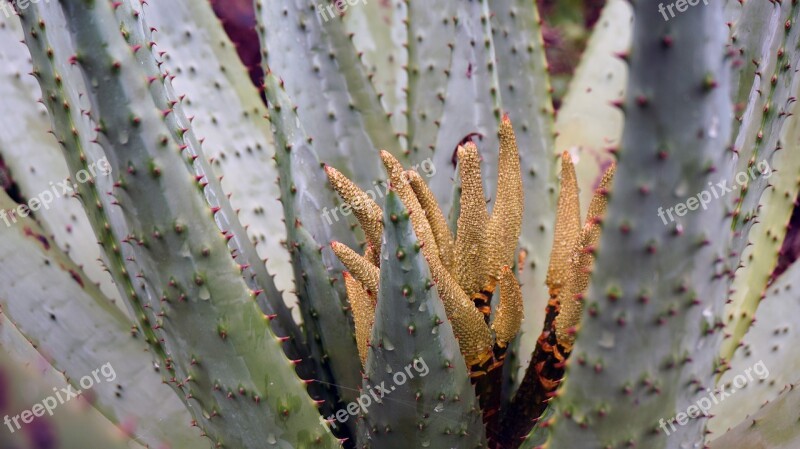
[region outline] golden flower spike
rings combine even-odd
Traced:
[[[373,248],[380,248],[383,230],[382,211],[376,202],[365,192],[336,169],[326,165],[325,170],[331,185],[346,203],[350,206],[364,233],[368,244]],[[370,254],[369,260],[377,266],[379,266],[379,255],[380,251],[373,250]]]
[[[569,153],[565,151],[562,155],[561,186],[558,201],[553,242],[546,282],[549,289],[551,298],[557,297],[567,282],[572,269],[571,264],[572,255],[581,230],[578,184],[575,169]]]
[[[331,243],[331,247],[335,254],[345,266],[349,270],[350,274],[364,286],[371,295],[377,296],[379,287],[380,270],[372,262],[361,256],[344,244],[335,241]]]
[[[481,310],[469,295],[488,297],[483,290],[488,272],[485,229],[490,221],[483,192],[478,151],[473,143],[459,148],[460,170],[462,181],[461,212],[458,225],[462,243],[454,242],[446,221],[433,195],[417,172],[404,170],[401,164],[388,152],[381,150],[381,157],[389,175],[390,185],[408,211],[411,222],[457,340],[466,362],[470,367],[482,367],[486,364],[501,364],[502,357],[494,362],[492,329],[495,334],[498,348],[503,349],[517,335],[522,317],[522,305],[519,285],[507,265],[500,275],[502,292],[501,305],[492,328],[487,325],[490,309],[487,302]],[[375,299],[379,288],[380,271],[378,267],[382,226],[380,209],[366,194],[336,170],[326,167],[331,184],[355,211],[367,237],[368,244],[363,257],[341,243],[331,242],[332,249],[349,271],[345,276],[345,283],[354,316],[358,323],[357,338],[362,364],[366,361],[366,349],[371,325],[365,314],[374,314]],[[519,158],[510,125],[505,118],[501,131],[501,155],[497,205],[493,215],[495,219],[492,258],[498,262],[513,258],[515,245],[503,243],[519,234],[522,202],[521,176],[510,173],[519,170]],[[463,289],[450,269],[457,270],[467,287]]]
[[[483,287],[490,292],[494,290],[494,285],[501,275],[501,267],[505,265],[512,265],[521,230],[524,202],[524,197],[518,148],[512,126],[508,117],[504,115],[499,130],[499,137],[500,147],[498,159],[498,170],[497,191],[491,217],[486,230],[485,249],[488,270],[486,283]]]
[[[454,253],[454,245],[452,233],[444,216],[432,192],[419,174],[413,170],[407,170],[406,173],[408,177],[412,188],[419,201],[421,206],[425,212],[428,221],[439,250],[439,256],[443,264],[447,270],[452,272],[453,259]]]
[[[439,259],[439,250],[430,224],[426,217],[425,213],[410,184],[407,174],[400,163],[389,153],[385,151],[381,151],[381,157],[388,173],[390,178],[390,188],[395,191],[402,202],[409,212],[412,225],[417,237],[421,244],[426,257],[430,257],[434,255]]]
[[[371,244],[367,244],[364,253],[364,258],[371,262],[375,265],[379,267],[379,263],[375,263],[376,261],[379,262],[380,254],[380,247],[374,248]]]
[[[455,277],[464,292],[470,296],[481,291],[485,283],[487,269],[486,256],[484,252],[486,236],[485,229],[489,219],[482,183],[478,150],[474,143],[470,142],[457,150],[459,172],[461,180],[461,189],[460,214],[458,218],[455,246],[455,262],[454,271]]]
[[[374,299],[361,284],[348,272],[344,272],[343,275],[348,299],[354,320],[356,341],[359,354],[361,360],[362,368],[365,368],[368,352],[369,342],[375,318],[376,306]]]
[[[613,162],[606,170],[591,199],[587,213],[586,222],[595,221],[604,215],[607,207],[608,198],[608,194],[615,172],[616,166]]]
[[[458,341],[462,353],[468,366],[472,366],[482,364],[492,356],[492,338],[489,328],[486,324],[484,316],[475,306],[446,269],[438,258],[425,255],[429,265],[432,277],[436,283],[438,293],[444,305],[446,315],[451,323],[455,336]]]
[[[520,328],[523,317],[523,306],[521,288],[509,266],[505,265],[501,269],[499,282],[500,286],[500,299],[495,318],[492,324],[492,329],[495,333],[496,339],[496,345],[504,349],[508,344],[517,334]]]
[[[400,163],[388,152],[382,151],[381,156],[390,176],[391,187],[397,194],[409,213],[413,229],[422,246],[422,252],[427,261],[433,278],[437,286],[437,291],[443,303],[447,317],[451,324],[464,358],[469,366],[481,363],[491,356],[491,333],[484,320],[483,314],[477,310],[468,296],[445,268],[439,257],[439,251],[435,241],[431,227]]]
[[[602,231],[601,219],[605,212],[607,205],[607,196],[616,168],[613,163],[605,173],[591,200],[586,222],[583,227],[571,257],[570,277],[567,284],[559,295],[560,312],[555,320],[556,337],[559,345],[563,347],[565,354],[570,353],[575,340],[575,334],[580,323],[583,311],[583,297],[588,289],[596,252]]]

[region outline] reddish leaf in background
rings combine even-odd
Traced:
[[[253,0],[210,0],[215,13],[219,18],[226,32],[233,42],[240,58],[248,69],[251,79],[256,86],[262,86],[264,78],[261,63],[259,36],[255,30],[256,22]]]
[[[771,282],[773,281],[800,257],[800,231],[800,208],[796,206],[800,203],[800,198],[795,198],[795,207],[792,214],[786,236],[779,253],[779,257],[777,266],[773,272]]]

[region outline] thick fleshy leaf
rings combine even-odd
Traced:
[[[780,143],[783,149],[776,152],[771,163],[761,163],[756,165],[754,173],[767,179],[769,184],[760,201],[758,219],[750,231],[749,239],[750,243],[742,253],[741,266],[736,272],[729,303],[726,307],[726,333],[731,335],[722,343],[721,356],[728,361],[737,350],[743,338],[749,330],[779,259],[781,249],[788,231],[791,217],[800,188],[800,154],[795,150],[800,144],[800,120],[797,115],[792,115],[783,127]]]
[[[334,166],[359,185],[366,186],[378,179],[381,172],[378,150],[383,149],[400,155],[400,141],[393,131],[390,120],[381,103],[339,14],[330,15],[324,8],[334,3],[320,4],[316,9],[304,0],[256,1],[256,8],[261,36],[264,69],[281,79],[283,87],[297,107],[297,115],[302,120],[308,136],[313,140],[310,144],[322,161]]]
[[[215,100],[233,105],[241,104],[242,95],[248,97],[253,110],[232,108],[246,115],[227,131],[232,134],[240,126],[253,133],[254,138],[259,138],[258,128],[266,125],[263,120],[264,110],[258,107],[258,97],[252,89],[247,93],[234,94],[229,84],[234,81],[198,79],[189,67],[185,82],[187,91],[196,96],[188,97],[174,90],[170,81],[176,76],[163,68],[161,58],[169,56],[159,51],[157,60],[152,44],[156,37],[146,17],[163,15],[159,8],[146,14],[143,8],[146,4],[131,3],[130,12],[125,8],[115,10],[126,41],[134,48],[147,46],[151,52],[134,51],[134,55],[148,80],[165,79],[164,85],[149,83],[154,102],[187,158],[186,166],[202,185],[206,199],[214,214],[214,220],[228,240],[228,245],[249,288],[255,292],[258,305],[265,314],[276,315],[269,324],[279,337],[289,337],[284,346],[289,358],[306,361],[308,353],[302,340],[301,331],[275,284],[273,275],[267,271],[265,264],[246,230],[251,221],[242,223],[239,218],[240,213],[228,199],[230,195],[222,186],[222,178],[212,168],[211,160],[219,149],[213,148],[209,154],[202,147],[205,137],[198,132],[214,134],[215,114],[220,108],[210,105]],[[202,43],[193,46],[196,52],[213,47],[223,38],[222,48],[226,47],[224,36],[209,6],[202,7],[195,5],[194,16],[200,25],[205,21],[210,26],[197,26],[204,29],[210,28]],[[196,128],[192,109],[184,109],[184,102],[192,102],[191,98],[204,98],[197,112],[205,118]],[[241,72],[241,64],[233,64],[230,69],[233,75],[239,66],[239,89],[246,92],[251,85],[248,78]],[[206,61],[216,59],[217,54],[229,60],[238,61],[238,57],[230,51],[224,56],[221,50],[202,59]],[[235,169],[247,165],[251,177],[259,165],[240,162],[230,168]],[[312,375],[304,363],[297,368],[303,376]],[[209,89],[216,89],[215,93],[198,92],[197,84]],[[236,138],[220,137],[215,142],[236,142]],[[231,177],[241,185],[243,176],[234,173]],[[257,114],[255,121],[247,124],[249,114]],[[251,198],[259,193],[250,191],[244,196]],[[268,195],[277,191],[274,187],[264,192]],[[184,29],[183,38],[191,41],[191,31],[187,37]],[[250,205],[259,212],[261,206]],[[165,3],[170,9],[178,6]],[[266,163],[263,156],[258,161]],[[279,246],[281,234],[277,234]]]
[[[111,423],[87,403],[86,398],[91,397],[91,390],[76,398],[70,398],[63,390],[74,391],[61,374],[40,357],[35,350],[4,315],[0,313],[0,398],[0,414],[4,415],[5,422],[1,430],[3,434],[0,447],[19,449],[66,449],[96,447],[107,449],[142,449],[146,447],[129,438],[129,432],[136,424],[132,421],[118,427]],[[207,448],[210,444],[199,441],[190,447]],[[41,415],[23,416],[24,411],[38,413]],[[91,373],[86,373],[94,383]],[[101,382],[106,378],[99,375]]]
[[[561,390],[554,401],[555,413],[550,421],[549,447],[596,447],[630,445],[639,447],[678,449],[703,440],[704,419],[693,420],[668,436],[658,429],[659,419],[669,419],[697,400],[703,388],[714,386],[714,361],[722,336],[719,329],[727,286],[723,261],[730,236],[720,230],[730,225],[725,199],[708,203],[706,210],[688,211],[666,226],[659,217],[659,208],[666,209],[707,188],[716,177],[712,168],[729,166],[732,156],[726,152],[730,133],[729,62],[724,52],[728,34],[720,3],[699,7],[666,22],[656,8],[637,7],[625,105],[627,113],[618,165],[602,233],[582,319]]]
[[[252,292],[230,253],[233,244],[239,258],[248,254],[237,219],[209,168],[189,123],[161,70],[148,42],[142,13],[134,14],[130,3],[85,2],[77,1],[32,4],[22,16],[26,37],[57,137],[62,141],[72,170],[78,170],[100,152],[107,158],[114,185],[84,184],[80,191],[95,231],[105,248],[115,279],[136,313],[138,323],[152,351],[159,357],[166,377],[190,408],[197,423],[213,442],[248,448],[304,446],[313,442],[324,447],[339,447],[338,441],[323,428],[308,428],[307,423],[319,419],[317,409],[269,326],[269,320],[254,301],[259,292]],[[86,116],[98,121],[98,133],[86,135],[71,126],[82,105],[65,92],[59,74],[69,70],[83,78]],[[76,51],[62,52],[71,44]],[[233,394],[246,397],[231,401]]]
[[[797,139],[794,117],[789,121],[790,114],[796,110],[796,96],[800,90],[800,77],[796,76],[800,65],[800,49],[796,44],[800,38],[800,4],[785,1],[782,5],[769,5],[774,14],[780,14],[780,30],[763,44],[768,46],[762,58],[758,60],[758,75],[749,96],[746,109],[742,113],[742,124],[736,137],[735,148],[739,155],[730,183],[736,193],[731,257],[736,258],[742,255],[740,263],[747,268],[743,271],[737,271],[733,286],[731,313],[726,332],[732,335],[723,346],[722,357],[729,359],[749,327],[764,288],[777,258],[776,252],[783,239],[797,189],[792,183],[796,181],[799,163],[793,147]],[[777,189],[767,189],[776,182],[782,185]],[[781,176],[773,177],[772,171],[778,168]],[[767,244],[763,245],[765,234],[774,231],[775,235],[766,235]],[[759,226],[761,230],[750,236],[755,226]],[[788,193],[791,203],[780,196]],[[748,249],[750,243],[759,245]]]
[[[163,66],[174,76],[173,85],[177,95],[186,95],[182,102],[186,114],[193,117],[192,124],[195,133],[203,142],[203,149],[217,175],[225,177],[221,181],[223,190],[230,195],[230,202],[262,259],[266,259],[267,268],[275,278],[275,284],[289,303],[293,304],[296,300],[293,291],[293,275],[289,255],[283,243],[286,233],[282,218],[282,208],[278,200],[280,193],[276,183],[277,169],[273,160],[274,148],[264,105],[232,43],[221,26],[208,1],[180,0],[155,0],[144,5],[149,25],[158,29],[154,35],[160,51],[164,51]]]
[[[780,3],[764,1],[742,2],[735,0],[725,1],[726,20],[730,27],[730,45],[735,59],[732,81],[735,115],[744,117],[753,113],[747,111],[748,105],[760,96],[769,78],[767,70],[774,65],[774,59],[777,51],[783,43],[783,35],[786,9],[782,8]],[[737,120],[733,124],[733,133],[739,133],[743,122]]]
[[[773,156],[781,147],[780,138],[783,127],[795,106],[796,96],[800,87],[800,77],[796,76],[800,66],[800,48],[797,44],[800,39],[800,5],[796,2],[776,2],[767,7],[779,10],[778,28],[767,28],[776,34],[764,44],[769,44],[757,61],[757,75],[743,111],[736,115],[741,123],[732,145],[737,158],[723,169],[733,190],[734,200],[732,229],[733,235],[729,258],[736,263],[743,253],[749,241],[749,233],[753,225],[757,222],[762,211],[761,205],[762,195],[769,185],[768,177],[760,174],[762,168],[774,166]],[[739,328],[748,326],[747,321],[736,324]],[[741,335],[741,329],[736,331]]]
[[[360,0],[346,10],[342,16],[348,33],[352,34],[353,44],[358,52],[362,55],[362,60],[380,98],[384,108],[391,116],[391,122],[395,131],[401,135],[406,132],[405,101],[406,94],[404,90],[407,85],[406,73],[402,68],[406,63],[408,54],[403,44],[407,38],[405,25],[403,21],[405,17],[405,6],[392,4],[392,2]]]
[[[749,416],[756,415],[762,405],[777,398],[783,389],[800,381],[800,349],[797,344],[800,334],[797,318],[800,314],[800,264],[795,263],[766,290],[755,316],[755,320],[729,364],[729,369],[722,375],[718,385],[725,393],[725,399],[714,406],[710,412],[713,416],[709,423],[709,429],[713,432],[707,439],[714,439],[722,436],[726,430],[735,426]]]
[[[485,194],[491,201],[495,194],[497,171],[498,126],[502,113],[500,101],[497,65],[495,60],[488,0],[461,2],[438,0],[431,4],[409,3],[409,40],[418,35],[423,38],[409,45],[409,90],[407,115],[409,128],[411,167],[430,159],[437,172],[427,181],[444,211],[448,210],[453,200],[451,196],[452,180],[455,171],[454,156],[458,145],[466,140],[474,140],[480,150],[482,170],[487,175],[482,178]]]
[[[99,383],[91,389],[95,407],[118,425],[131,427],[128,431],[143,442],[157,447],[161,444],[206,447],[210,444],[201,437],[198,430],[190,426],[191,417],[179,399],[164,383],[151,355],[126,316],[109,302],[96,286],[89,282],[84,272],[64,255],[30,218],[22,218],[13,227],[0,226],[0,302],[3,312],[35,346],[41,357],[66,374],[76,388],[81,378],[106,365],[105,372],[114,373],[114,381]],[[16,205],[4,192],[0,191],[0,208],[12,208]]]
[[[800,384],[794,384],[786,387],[779,397],[767,404],[750,418],[746,420],[720,438],[710,444],[711,449],[794,449],[800,445],[800,428],[797,424],[797,412],[800,407]]]
[[[394,192],[390,192],[387,197],[385,212],[385,242],[381,256],[381,276],[375,322],[373,329],[361,399],[374,402],[363,407],[357,447],[381,449],[417,447],[446,448],[475,448],[486,447],[481,415],[470,379],[456,340],[412,226],[408,212]],[[370,391],[378,395],[379,400],[373,401]]]
[[[123,310],[127,310],[111,277],[104,266],[99,245],[79,200],[73,197],[75,177],[66,182],[70,175],[57,140],[49,133],[51,126],[46,110],[38,101],[41,96],[41,91],[34,77],[29,75],[32,70],[29,51],[21,41],[23,37],[21,25],[15,16],[0,22],[0,92],[0,108],[4,117],[0,122],[0,154],[23,198],[40,202],[29,204],[35,208],[34,215],[46,232],[77,264],[81,265],[91,282],[100,283],[103,292]]]
[[[288,238],[287,244],[291,250],[300,310],[304,323],[304,331],[316,369],[318,383],[339,393],[344,401],[353,400],[360,382],[360,367],[352,322],[345,308],[347,303],[342,278],[342,266],[329,246],[329,242],[336,241],[355,249],[356,244],[348,223],[341,215],[345,209],[340,207],[335,193],[329,185],[328,178],[307,136],[304,126],[295,112],[290,99],[273,73],[265,77],[266,95],[270,105],[269,117],[277,148],[276,159],[280,175],[279,182],[281,190],[284,217]],[[330,400],[326,407],[337,407],[335,400]]]

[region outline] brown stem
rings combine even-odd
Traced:
[[[557,343],[554,323],[559,311],[559,305],[556,299],[557,295],[552,293],[547,306],[544,326],[531,360],[524,377],[508,408],[503,415],[499,434],[502,438],[489,447],[495,449],[516,449],[531,430],[537,421],[546,409],[548,404],[564,375],[564,362],[569,354]]]
[[[501,414],[503,383],[503,366],[505,361],[506,349],[495,345],[493,357],[481,364],[472,367],[470,375],[476,392],[483,415],[483,421],[485,426],[490,447],[493,442],[503,437],[497,433],[500,422]]]

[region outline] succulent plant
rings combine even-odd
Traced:
[[[265,84],[256,87],[207,1],[53,0],[15,3],[17,15],[0,16],[0,181],[0,411],[0,447],[307,448],[684,448],[797,448],[798,391],[794,282],[800,274],[797,262],[771,282],[798,193],[800,125],[793,114],[800,78],[799,2],[675,2],[662,14],[657,4],[608,0],[556,116],[552,103],[539,15],[533,0],[358,2],[254,1]],[[79,390],[79,399],[64,401],[59,392]]]

